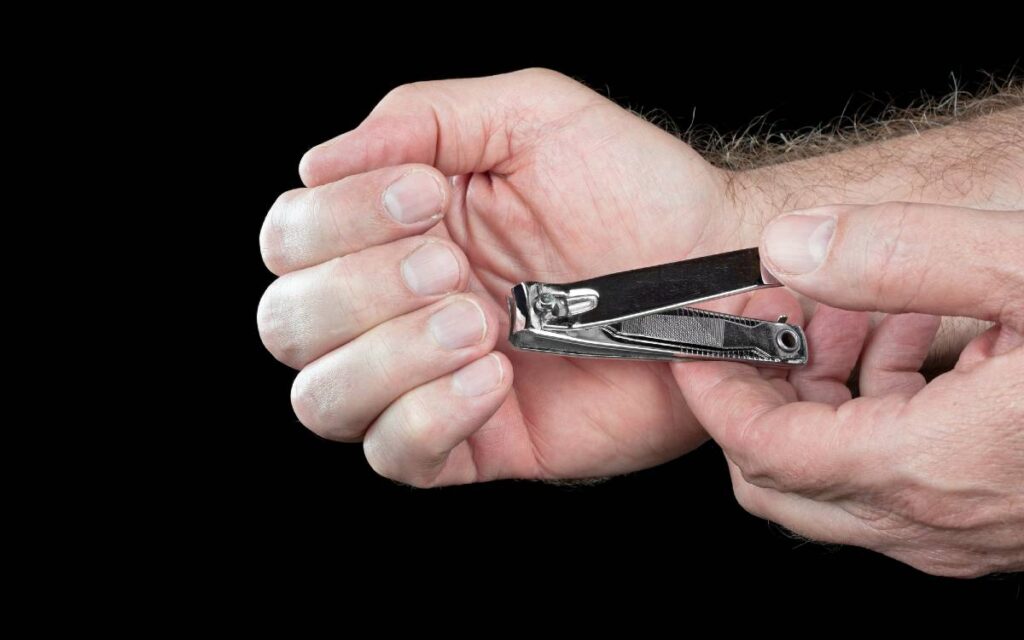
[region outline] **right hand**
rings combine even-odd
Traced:
[[[888,203],[871,206],[833,206],[801,211],[775,219],[766,229],[760,253],[768,269],[788,287],[833,308],[821,306],[806,330],[813,360],[806,368],[790,371],[786,379],[737,363],[707,362],[672,365],[685,398],[729,458],[736,497],[745,508],[810,538],[871,548],[934,574],[961,576],[1024,570],[1024,253],[1024,211],[986,211],[926,204]],[[967,316],[997,323],[963,350],[954,369],[927,382],[919,372],[940,315]],[[868,338],[866,311],[890,312]],[[845,383],[859,359],[859,397],[853,398]]]
[[[558,358],[509,350],[505,298],[512,284],[525,280],[561,282],[754,245],[759,229],[747,229],[727,198],[725,176],[679,140],[574,81],[550,71],[532,70],[488,78],[412,84],[391,92],[358,128],[308,151],[299,168],[306,187],[283,194],[272,207],[261,234],[261,249],[268,268],[279,276],[262,299],[257,319],[265,345],[279,360],[300,370],[291,395],[299,420],[322,437],[363,442],[367,460],[381,475],[419,486],[473,482],[502,478],[557,478],[602,476],[648,467],[681,455],[707,438],[687,408],[666,364]]]

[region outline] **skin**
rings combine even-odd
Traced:
[[[814,539],[869,547],[931,573],[963,577],[1024,569],[1024,253],[1024,211],[995,212],[916,204],[892,203],[868,207],[831,207],[797,213],[835,219],[836,229],[820,267],[794,273],[778,263],[779,248],[774,235],[791,215],[775,220],[766,231],[761,256],[773,273],[793,290],[844,310],[821,306],[807,328],[808,341],[815,346],[815,362],[785,379],[736,363],[672,364],[686,401],[727,454],[737,499],[748,510]],[[937,315],[962,315],[996,323],[963,350],[954,369],[927,382],[919,371],[938,322]],[[845,381],[860,356],[859,398],[853,399]],[[868,310],[891,313],[870,336],[866,332]]]
[[[928,201],[991,209],[1022,207],[1024,146],[1005,142],[1024,138],[1024,117],[1019,109],[936,131],[808,160],[738,173],[716,169],[679,140],[566,77],[547,70],[528,70],[503,76],[405,85],[388,94],[359,127],[307,152],[299,167],[305,187],[283,194],[270,210],[259,239],[264,261],[278,277],[259,303],[258,322],[263,343],[281,362],[300,370],[291,392],[299,421],[324,438],[362,443],[370,466],[385,477],[421,487],[515,478],[578,478],[610,475],[653,466],[691,450],[707,438],[667,364],[559,358],[515,351],[508,348],[505,298],[511,285],[522,280],[561,282],[757,245],[764,225],[786,209],[837,202]],[[832,316],[833,335],[815,339],[816,365],[786,382],[779,372],[764,374],[773,388],[818,389],[831,404],[848,399],[833,383],[844,379],[861,348],[895,335],[926,351],[935,320],[883,322],[874,333],[865,317]],[[438,294],[416,295],[402,275],[411,254],[429,244],[452,253],[460,268]],[[432,315],[457,302],[487,320],[469,347],[443,349],[430,333]],[[777,289],[753,298],[738,296],[708,306],[725,312],[803,322],[801,303]],[[410,174],[418,177],[420,201],[436,199],[436,214],[420,222],[401,224],[386,213],[389,187]],[[468,396],[459,377],[471,368],[498,366],[491,391]]]
[[[511,286],[520,280],[566,281],[753,245],[755,240],[741,217],[727,214],[725,177],[682,142],[577,83],[553,72],[533,70],[494,78],[411,85],[389,94],[359,128],[308,152],[299,171],[309,187],[284,194],[272,208],[260,239],[268,267],[282,277],[270,287],[259,308],[260,332],[269,350],[286,364],[302,369],[293,388],[293,404],[302,423],[326,438],[363,442],[368,462],[382,475],[418,486],[484,481],[500,478],[576,478],[621,473],[662,463],[694,448],[708,437],[688,410],[665,364],[551,358],[512,350],[503,339],[509,332],[505,299]],[[453,295],[470,298],[487,315],[487,335],[477,347],[442,354],[422,329],[427,314],[452,296],[417,297],[399,282],[400,263],[415,247],[427,241],[444,243],[458,256],[463,273]],[[380,196],[388,184],[412,170],[433,174],[445,192],[443,218],[412,225],[395,224],[384,211]],[[482,397],[461,398],[451,392],[451,372],[496,350],[504,378],[499,388]]]

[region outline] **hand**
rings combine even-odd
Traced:
[[[568,78],[549,71],[531,70],[491,78],[422,83],[401,87],[389,94],[358,128],[308,151],[299,168],[306,188],[285,193],[272,207],[260,238],[266,266],[281,277],[265,292],[258,315],[261,337],[279,360],[300,370],[291,397],[300,421],[323,437],[362,442],[369,464],[382,475],[418,486],[518,478],[593,477],[649,467],[689,451],[707,437],[685,405],[666,364],[569,359],[510,351],[505,299],[511,285],[522,280],[565,281],[748,246],[755,242],[726,198],[725,177],[682,142]]]
[[[766,228],[761,253],[774,275],[797,292],[841,309],[891,311],[874,332],[860,356],[859,398],[853,400],[845,384],[867,334],[865,314],[820,307],[807,329],[813,364],[784,378],[738,364],[696,363],[672,365],[688,404],[728,455],[737,500],[748,510],[813,539],[866,546],[931,573],[962,577],[1024,568],[1024,211],[995,212],[899,203],[864,207],[827,207],[778,218]],[[934,314],[969,316],[998,323],[966,347],[953,370],[927,382],[918,372],[937,324]]]

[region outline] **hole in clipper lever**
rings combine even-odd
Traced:
[[[796,333],[790,329],[784,329],[777,334],[776,341],[779,347],[785,351],[794,351],[798,346],[799,342]]]

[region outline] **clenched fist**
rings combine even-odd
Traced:
[[[511,285],[522,280],[565,281],[754,245],[758,229],[748,229],[727,196],[726,177],[679,140],[570,79],[550,71],[530,70],[501,76],[406,85],[389,93],[358,128],[310,150],[300,164],[305,187],[281,195],[268,214],[260,239],[265,263],[279,277],[266,292],[257,313],[261,337],[277,359],[299,370],[291,397],[300,422],[326,438],[362,442],[369,465],[385,476],[418,486],[474,482],[503,478],[557,478],[608,475],[652,466],[691,450],[705,438],[664,363],[563,359],[508,350],[505,297]]]

